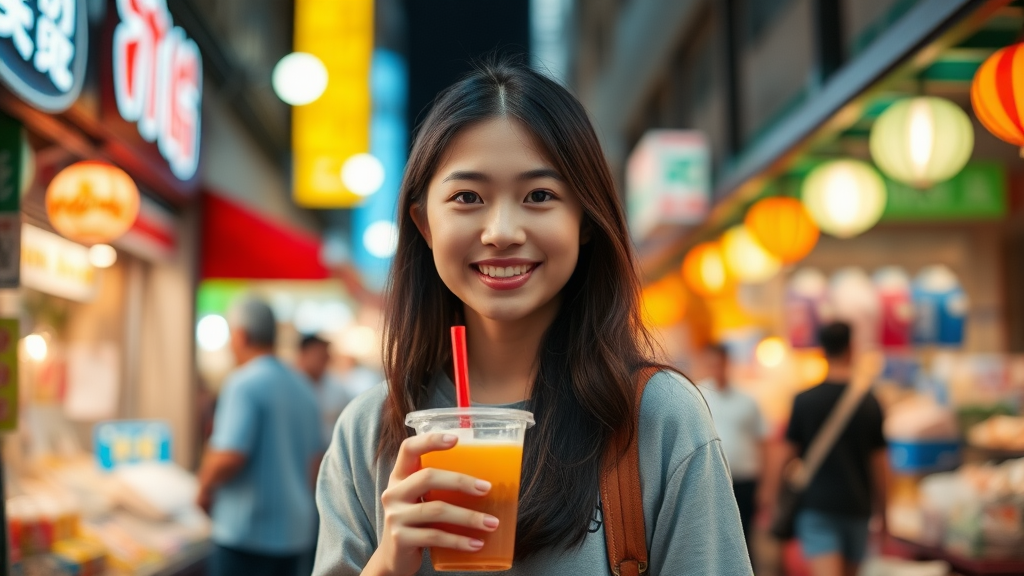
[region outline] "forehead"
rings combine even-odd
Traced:
[[[524,124],[513,118],[502,116],[481,121],[470,125],[459,131],[441,157],[441,162],[433,178],[444,178],[450,170],[470,169],[487,172],[497,175],[518,173],[526,169],[541,167],[552,167],[552,163],[535,136]]]

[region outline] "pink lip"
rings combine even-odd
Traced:
[[[505,259],[489,259],[473,263],[472,268],[482,283],[489,288],[496,290],[513,290],[521,287],[526,284],[534,272],[541,264],[531,260],[507,258]],[[502,278],[491,277],[480,271],[480,266],[508,267],[513,266],[527,266],[531,266],[530,270],[523,274],[517,276]]]

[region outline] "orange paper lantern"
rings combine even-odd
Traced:
[[[704,242],[693,247],[685,256],[682,267],[682,276],[687,285],[695,294],[706,297],[712,297],[722,294],[731,283],[721,248],[718,242]]]
[[[667,327],[676,324],[682,320],[686,311],[686,299],[685,286],[681,278],[677,275],[670,275],[642,289],[642,300],[645,323],[657,327]]]
[[[91,161],[82,161],[65,168],[51,182],[46,191],[46,209],[51,223],[56,231],[68,239],[88,245],[109,243],[126,233],[134,224],[140,208],[139,192],[134,182],[123,170],[105,162]]]
[[[820,235],[820,231],[800,201],[794,198],[782,197],[774,197],[760,200],[751,207],[745,218],[746,227],[759,243],[771,254],[784,263],[792,263],[800,260],[809,254],[816,244]]]
[[[1024,44],[1016,44],[997,51],[982,64],[975,74],[971,89],[971,99],[974,111],[980,122],[995,136],[1021,149],[1022,156],[1024,156],[1024,121],[1021,120],[1023,111],[1018,103],[1024,96]]]

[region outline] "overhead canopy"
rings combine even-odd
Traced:
[[[204,205],[202,233],[201,279],[279,279],[316,280],[328,278],[330,273],[320,260],[320,242],[317,237],[272,221],[239,204],[207,192],[203,200]]]

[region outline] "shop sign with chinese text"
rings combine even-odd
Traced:
[[[202,59],[197,44],[187,36],[182,28],[174,25],[165,0],[116,0],[118,20],[113,33],[113,73],[114,93],[118,112],[126,121],[136,123],[138,132],[145,141],[155,143],[176,178],[185,182],[195,176],[198,166],[201,129],[202,81]]]
[[[706,137],[701,132],[682,130],[651,130],[644,135],[630,156],[627,166],[627,214],[630,230],[635,241],[639,242],[649,237],[654,230],[663,225],[688,225],[700,223],[708,214],[710,193],[710,153]]]
[[[35,107],[47,112],[60,112],[70,107],[77,98],[83,86],[88,52],[88,29],[85,0],[0,0],[0,78],[17,95]]]

